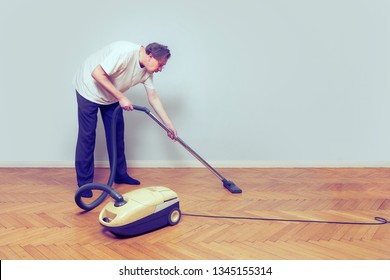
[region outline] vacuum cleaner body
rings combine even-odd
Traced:
[[[176,193],[167,187],[158,186],[154,187],[149,187],[136,190],[123,194],[124,203],[119,205],[114,202],[109,202],[101,211],[99,217],[99,222],[105,229],[118,236],[128,237],[138,235],[149,232],[168,225],[175,225],[180,221],[181,213],[179,206],[179,199]]]

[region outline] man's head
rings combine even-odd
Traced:
[[[147,71],[152,73],[161,71],[169,58],[171,57],[170,51],[167,46],[162,45],[157,43],[151,43],[146,46],[145,50],[146,56],[146,60],[143,64],[143,65],[147,70]]]
[[[157,43],[152,43],[148,45],[147,45],[145,49],[147,55],[152,54],[153,57],[158,60],[165,60],[165,61],[169,59],[171,55],[169,50],[168,47]]]

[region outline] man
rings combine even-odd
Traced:
[[[119,104],[123,110],[133,110],[133,103],[123,94],[130,88],[140,83],[144,84],[148,101],[163,122],[172,132],[167,135],[172,139],[177,138],[177,133],[160,100],[153,85],[153,74],[161,71],[170,57],[170,52],[167,47],[157,43],[151,43],[145,47],[128,42],[114,42],[88,57],[80,69],[76,74],[73,81],[76,91],[78,106],[78,119],[79,127],[76,151],[75,165],[76,169],[78,186],[93,182],[94,170],[94,153],[96,136],[97,114],[99,108],[103,120],[110,163],[112,166],[111,122],[114,110]],[[136,185],[141,183],[128,175],[125,155],[124,136],[124,126],[123,113],[118,115],[116,140],[117,150],[117,170],[115,176],[115,183],[122,183]],[[92,197],[92,191],[83,193],[83,197]]]

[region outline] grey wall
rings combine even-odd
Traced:
[[[107,1],[97,0],[75,1],[24,0],[1,1],[0,18],[1,41],[0,48],[0,122],[1,126],[0,149],[0,166],[72,166],[77,133],[76,100],[71,82],[74,72],[90,53],[115,40],[127,40],[142,44],[154,41],[168,44],[173,54],[164,71],[155,75],[157,89],[181,137],[209,161],[228,166],[245,166],[289,162],[296,166],[309,161],[316,165],[337,164],[385,165],[389,163],[390,155],[389,105],[390,101],[390,34],[390,1],[329,0],[325,1],[297,0],[262,1],[258,0],[227,1],[223,0]],[[177,162],[192,161],[192,157],[179,145],[172,143],[148,117],[138,112],[126,113],[127,155],[129,161],[163,165]],[[103,161],[107,159],[102,125],[98,126],[96,161]],[[142,85],[128,91],[127,95],[135,104],[148,105]]]

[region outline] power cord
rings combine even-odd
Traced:
[[[301,223],[313,223],[332,224],[355,225],[380,225],[389,224],[389,222],[384,218],[378,216],[374,217],[375,222],[359,222],[337,221],[316,220],[294,219],[290,219],[268,218],[256,217],[234,216],[226,216],[208,215],[196,214],[186,213],[182,213],[183,216],[187,216],[205,218],[233,219],[253,220],[266,221],[288,222]]]

